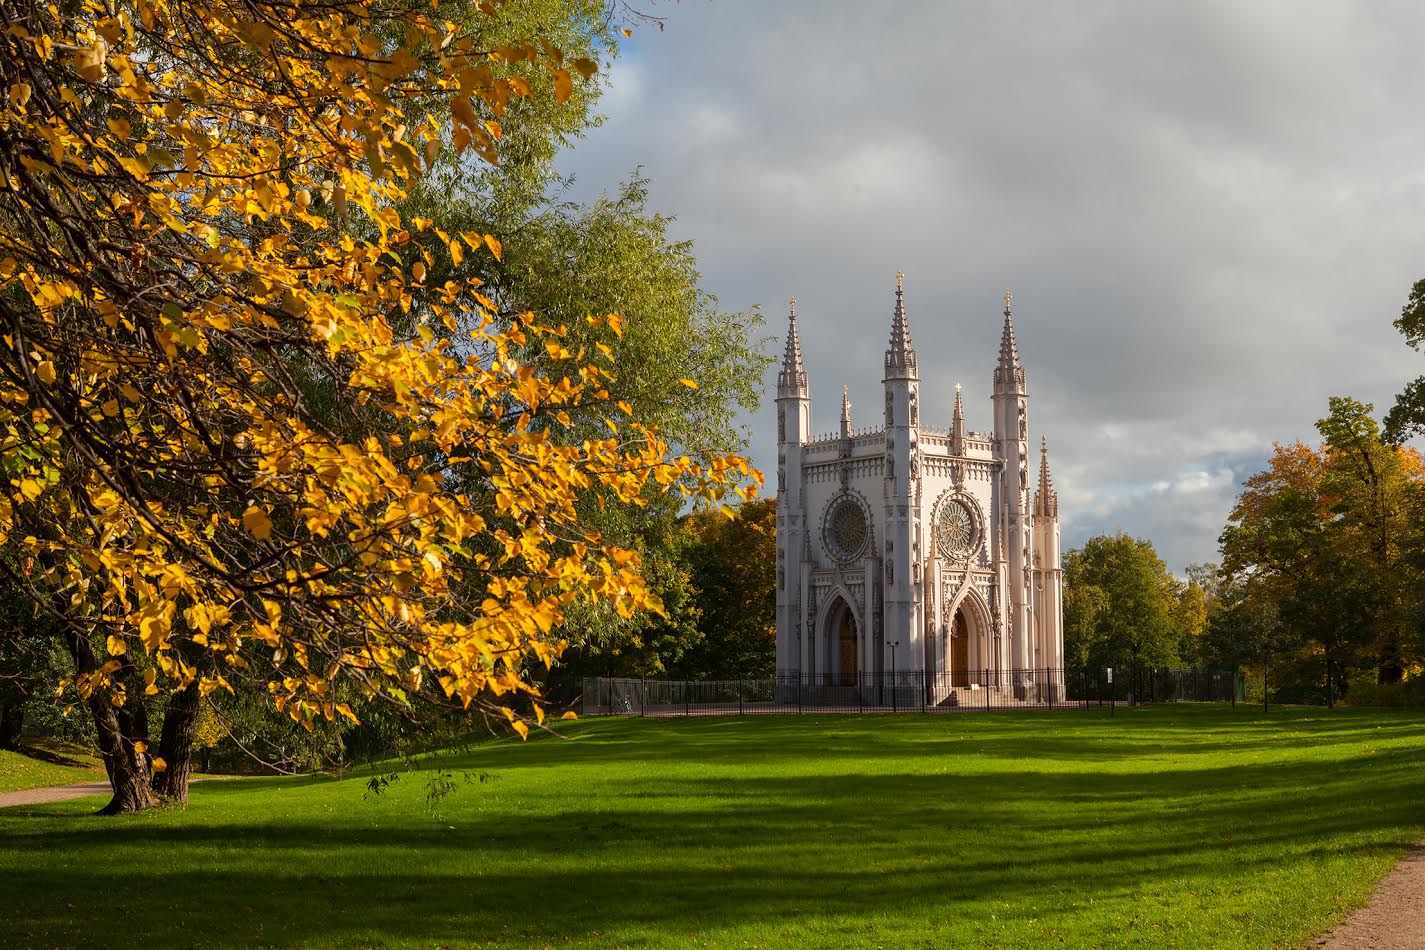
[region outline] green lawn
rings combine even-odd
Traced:
[[[568,740],[500,741],[445,760],[460,783],[434,820],[426,806],[428,772],[407,773],[381,796],[363,798],[365,780],[255,780],[194,786],[191,807],[116,819],[91,817],[95,799],[0,812],[0,877],[9,896],[0,942],[16,946],[251,946],[942,947],[954,945],[1299,946],[1358,906],[1407,845],[1425,833],[1425,717],[1403,711],[1260,710],[1181,706],[1131,711],[909,716],[593,721],[567,726]],[[463,782],[462,770],[490,773],[490,780]]]
[[[46,786],[103,780],[105,775],[101,761],[93,751],[73,744],[43,739],[23,740],[23,753],[0,751],[0,792],[8,792]]]

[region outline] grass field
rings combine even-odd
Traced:
[[[98,799],[0,811],[0,874],[9,896],[0,942],[16,946],[297,946],[896,947],[1090,945],[1094,946],[1301,946],[1363,901],[1407,845],[1425,832],[1425,718],[1402,711],[1257,710],[1178,705],[1129,711],[911,716],[592,721],[567,726],[567,740],[499,741],[425,764],[448,766],[457,785],[433,818],[426,801],[429,771],[407,772],[380,796],[364,797],[366,778],[230,781],[194,786],[190,807],[117,819],[91,817]]]
[[[23,741],[24,754],[0,750],[0,793],[53,785],[101,780],[105,778],[102,762],[94,752],[73,744],[44,739],[27,739]]]

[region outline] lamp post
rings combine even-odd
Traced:
[[[897,681],[897,649],[899,645],[899,640],[887,644],[892,650],[892,691],[893,713],[898,712]]]

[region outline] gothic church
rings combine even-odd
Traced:
[[[1016,343],[1007,293],[998,362],[993,375],[993,428],[988,434],[967,430],[958,384],[949,429],[921,424],[917,355],[912,345],[900,274],[884,368],[884,425],[854,429],[849,399],[843,391],[839,434],[812,436],[808,375],[802,359],[794,299],[776,399],[778,422],[777,553],[777,673],[826,685],[850,685],[870,674],[930,674],[940,703],[961,687],[1014,687],[1048,678],[1062,685],[1063,637],[1058,500],[1049,475],[1047,447],[1041,447],[1037,492],[1031,493],[1026,380]]]

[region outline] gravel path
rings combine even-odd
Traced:
[[[1378,887],[1369,905],[1358,911],[1323,939],[1320,945],[1328,950],[1425,950],[1425,840],[1414,847]]]

